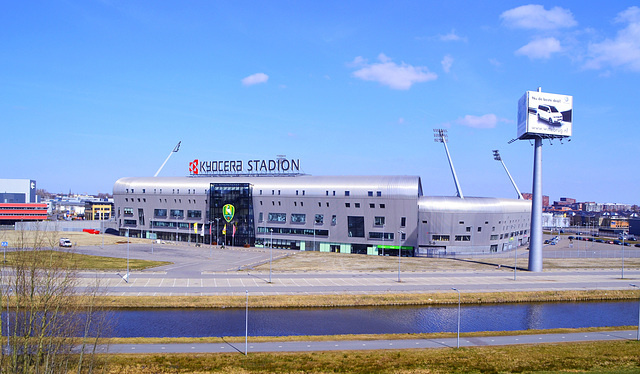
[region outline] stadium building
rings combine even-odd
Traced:
[[[418,256],[451,255],[461,253],[485,253],[509,250],[528,243],[531,214],[531,201],[501,198],[424,196],[420,176],[314,176],[297,173],[299,160],[270,160],[197,162],[190,163],[190,177],[129,177],[119,179],[114,186],[115,218],[121,234],[145,238],[209,244],[214,243],[239,246],[270,246],[297,250],[386,255]]]

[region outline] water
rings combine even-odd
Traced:
[[[406,333],[453,332],[457,330],[457,306],[448,306],[329,308],[279,309],[249,309],[249,336],[258,336]],[[485,305],[463,305],[461,309],[461,332],[481,331],[511,331],[515,330],[638,325],[638,302],[588,302],[532,303]],[[115,324],[113,337],[197,337],[220,336],[245,336],[245,309],[159,309],[116,310],[111,312]]]

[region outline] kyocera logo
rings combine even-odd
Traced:
[[[200,160],[196,159],[194,161],[189,163],[189,171],[193,174],[198,174],[199,161]]]

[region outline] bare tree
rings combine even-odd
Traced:
[[[7,343],[2,352],[0,371],[4,373],[54,373],[67,372],[75,367],[79,373],[92,371],[98,339],[106,328],[107,320],[101,317],[101,311],[96,306],[96,297],[99,293],[98,283],[82,292],[78,292],[78,273],[74,263],[74,252],[70,249],[57,249],[58,231],[20,231],[15,248],[10,254],[9,268],[5,266],[1,275],[0,299],[7,311],[4,325],[0,324],[7,337]],[[94,349],[87,350],[88,345]]]

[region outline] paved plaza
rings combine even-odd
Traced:
[[[110,295],[125,296],[216,295],[244,295],[246,291],[256,295],[350,294],[385,293],[416,293],[448,291],[453,287],[470,292],[558,290],[590,290],[629,289],[629,284],[640,281],[640,269],[626,269],[623,277],[620,269],[553,270],[534,273],[520,269],[514,274],[513,268],[486,266],[476,270],[406,271],[397,272],[387,271],[339,271],[333,272],[293,271],[279,272],[265,270],[272,255],[270,249],[258,248],[218,248],[207,246],[196,247],[192,245],[157,244],[152,247],[147,244],[131,244],[128,249],[130,258],[134,258],[172,262],[172,264],[142,271],[132,271],[126,283],[121,274],[102,272],[82,272],[82,285],[90,285],[97,277]],[[82,253],[127,258],[127,244],[120,244],[103,247],[79,247],[78,252]],[[273,259],[277,260],[297,253],[290,250],[273,250]],[[526,257],[527,251],[521,248],[519,256]],[[252,269],[259,264],[263,265],[260,271]]]

